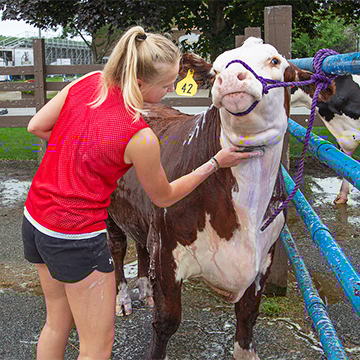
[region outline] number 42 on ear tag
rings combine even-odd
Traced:
[[[189,69],[186,77],[182,80],[177,83],[176,89],[176,93],[181,96],[190,96],[190,97],[195,95],[197,91],[197,84],[193,78],[194,72],[194,70],[190,69]]]

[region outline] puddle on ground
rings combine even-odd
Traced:
[[[35,295],[43,295],[42,289],[38,278],[36,269],[35,265],[28,263],[19,264],[12,263],[8,264],[0,263],[0,293],[9,289],[19,292],[26,292]]]
[[[12,180],[1,181],[0,186],[0,205],[6,206],[10,206],[18,203],[19,202],[25,202],[27,194],[31,184],[31,181],[22,181],[14,179],[10,179]]]
[[[311,271],[311,277],[320,297],[324,302],[326,306],[334,304],[344,300],[345,296],[344,291],[337,281],[331,276],[314,271]]]
[[[338,194],[342,183],[342,179],[337,177],[330,177],[324,178],[309,176],[305,176],[305,180],[303,181],[305,184],[301,190],[306,196],[309,202],[313,206],[318,206],[326,204],[333,205],[335,204],[333,202]],[[347,206],[356,206],[359,202],[360,195],[360,191],[356,188],[350,184],[350,193],[348,198]]]

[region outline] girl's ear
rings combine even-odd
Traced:
[[[142,82],[140,79],[137,79],[138,84],[139,88],[141,88]]]

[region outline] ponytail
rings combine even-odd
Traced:
[[[126,31],[113,50],[108,62],[104,68],[102,85],[98,96],[91,105],[95,107],[99,106],[104,102],[108,95],[110,87],[119,87],[122,91],[126,109],[133,115],[136,122],[143,112],[143,100],[138,83],[138,79],[147,82],[151,82],[155,83],[161,80],[168,70],[167,66],[154,67],[154,63],[160,63],[171,66],[175,65],[179,61],[180,53],[178,48],[170,40],[159,34],[145,33],[144,29],[139,26],[135,26]]]

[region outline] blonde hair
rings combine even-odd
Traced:
[[[103,71],[103,79],[101,88],[98,97],[90,104],[95,107],[99,106],[106,100],[110,88],[116,86],[120,87],[122,91],[126,109],[134,115],[135,121],[138,120],[143,112],[143,98],[139,88],[137,78],[145,82],[155,84],[162,79],[164,75],[168,72],[170,66],[174,66],[179,62],[180,52],[177,46],[170,40],[159,34],[145,33],[144,29],[139,26],[135,26],[125,32],[113,50],[111,55]],[[168,66],[154,66],[160,63]]]

